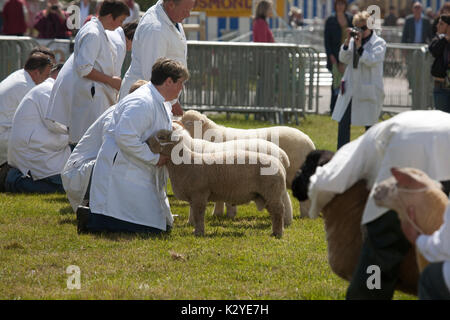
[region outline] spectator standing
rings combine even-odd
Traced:
[[[78,0],[70,3],[70,5],[74,5],[79,7],[80,9],[80,27],[81,25],[82,27],[86,20],[89,15],[95,15],[98,3],[94,0]]]
[[[327,56],[327,68],[332,74],[333,78],[331,90],[330,110],[332,114],[338,96],[341,80],[345,70],[345,64],[339,60],[339,51],[346,38],[347,32],[346,33],[347,28],[352,27],[352,16],[346,12],[347,8],[347,0],[336,0],[334,3],[334,7],[335,13],[326,19],[324,34],[325,49]]]
[[[433,39],[436,35],[437,31],[437,23],[438,25],[440,15],[445,14],[450,14],[450,2],[445,2],[441,7],[436,18],[437,19],[434,19],[432,27],[432,31]]]
[[[124,24],[130,23],[133,22],[139,22],[140,16],[140,7],[138,3],[137,3],[133,0],[125,0],[125,4],[126,3],[130,10],[130,16],[128,16],[124,22]]]
[[[47,115],[47,119],[58,122],[69,128],[69,143],[75,145],[89,127],[105,110],[116,102],[116,96],[120,87],[121,79],[115,75],[118,65],[118,54],[117,50],[108,38],[105,30],[114,30],[120,26],[129,13],[128,7],[121,1],[117,0],[105,0],[101,6],[98,18],[94,17],[79,30],[75,39],[73,59],[73,73],[64,79],[60,86],[68,89],[70,99],[66,103],[50,105]],[[54,87],[56,100],[67,99],[63,90],[56,92],[59,87]],[[61,74],[66,74],[66,70],[62,69]]]
[[[64,192],[60,174],[70,154],[70,148],[68,144],[68,136],[66,128],[56,123],[44,120],[52,87],[62,64],[53,69],[50,77],[29,91],[21,101],[13,117],[11,132],[8,144],[8,162],[9,168],[5,185],[6,191],[16,193],[45,193]]]
[[[163,57],[169,58],[180,62],[187,67],[187,46],[186,37],[181,22],[188,17],[195,4],[195,0],[160,0],[148,10],[140,20],[134,38],[131,55],[132,60],[131,64],[124,77],[120,92],[119,101],[127,95],[132,84],[141,79],[148,81],[150,79],[152,67],[158,58]],[[173,103],[172,112],[176,115],[182,115],[183,111],[177,99]]]
[[[275,42],[273,35],[270,29],[266,19],[272,16],[272,2],[265,0],[261,0],[256,7],[255,18],[253,22],[252,33],[253,31],[253,42],[267,42],[271,43]]]
[[[305,25],[303,18],[303,14],[301,9],[293,6],[293,7],[290,8],[289,15],[289,24],[292,28],[296,29],[294,28],[300,27]]]
[[[394,6],[390,6],[389,9],[389,15],[387,15],[384,19],[383,25],[386,26],[397,26],[397,19],[398,19],[395,13],[395,8]]]
[[[338,131],[338,149],[350,141],[350,130],[351,124],[359,126],[365,126],[367,130],[378,121],[384,98],[383,73],[383,63],[386,50],[386,42],[367,26],[367,22],[371,15],[366,11],[362,11],[353,17],[353,25],[361,30],[352,36],[352,28],[347,28],[347,37],[339,52],[339,59],[347,65],[341,84],[339,95],[331,118],[339,122]]]
[[[413,9],[413,14],[407,17],[404,24],[402,38],[402,43],[429,43],[432,37],[431,24],[429,19],[422,14],[423,10],[421,3],[417,1],[413,4],[412,11]]]
[[[63,10],[58,0],[47,0],[47,8],[43,10],[38,13],[35,19],[35,23],[34,27],[39,33],[38,37],[48,39],[58,38],[65,39],[69,38],[71,33],[68,29],[66,23],[68,14]]]
[[[23,0],[8,0],[3,7],[3,33],[6,35],[10,35],[23,36],[27,29],[26,19],[27,13],[26,7],[22,1]]]
[[[449,112],[450,114],[450,14],[441,14],[437,27],[437,35],[432,41],[429,47],[429,50],[435,59],[431,69],[431,73],[434,78],[434,88],[433,92],[435,108],[442,111]]]

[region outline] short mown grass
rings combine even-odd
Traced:
[[[0,299],[340,299],[344,299],[347,283],[332,273],[327,261],[327,249],[322,219],[299,219],[299,202],[292,197],[295,217],[292,225],[286,229],[282,239],[271,237],[271,224],[267,211],[258,212],[254,204],[240,206],[236,219],[212,217],[212,203],[207,208],[205,237],[195,237],[191,226],[187,224],[189,208],[187,204],[170,196],[171,211],[176,215],[173,230],[169,235],[153,237],[134,236],[121,234],[78,235],[76,231],[76,218],[64,195],[14,195],[6,193],[0,195]],[[337,124],[327,116],[309,115],[297,127],[309,135],[315,143],[317,148],[336,150]],[[212,115],[212,119],[221,124],[232,127],[251,128],[271,125],[253,120],[245,120],[244,116],[234,115],[228,120],[222,115]],[[67,288],[68,275],[65,270],[71,265],[77,265],[81,271],[81,288],[72,290]],[[364,128],[352,128],[352,139],[362,134]],[[411,299],[415,297],[397,293],[395,299]]]

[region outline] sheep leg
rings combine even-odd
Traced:
[[[192,201],[191,206],[192,211],[194,218],[194,224],[195,228],[194,233],[196,236],[200,236],[204,235],[205,227],[204,219],[206,207],[207,202],[203,200]]]
[[[289,195],[286,191],[283,195],[282,200],[284,207],[284,225],[287,226],[291,224],[293,219],[293,213],[291,200]]]
[[[234,218],[236,216],[237,212],[237,206],[235,205],[231,205],[233,204],[226,203],[227,215],[227,217],[232,218]]]
[[[282,202],[281,201],[278,201],[274,202],[268,203],[266,207],[269,212],[271,216],[272,222],[272,235],[278,238],[281,238],[283,232],[284,210],[284,206]]]
[[[309,216],[309,211],[311,203],[310,200],[305,200],[307,201],[301,201],[300,204],[300,218],[308,218]]]
[[[216,216],[222,216],[224,213],[224,202],[218,201],[220,202],[215,202],[214,207],[213,215]]]

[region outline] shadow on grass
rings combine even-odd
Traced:
[[[50,195],[54,196],[52,197],[45,196],[44,195],[43,200],[51,202],[67,203],[69,202],[65,194],[58,193],[54,193]]]
[[[72,207],[70,205],[65,207],[64,207],[59,210],[59,212],[61,215],[72,214],[72,213],[74,214]]]
[[[75,226],[77,225],[77,221],[76,218],[63,218],[65,219],[61,219],[59,222],[60,225],[69,224],[71,224]]]

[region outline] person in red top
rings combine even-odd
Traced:
[[[26,8],[24,4],[21,0],[8,0],[5,4],[3,8],[3,17],[4,21],[3,26],[3,33],[6,35],[12,35],[23,36],[27,29],[25,18],[26,14]]]
[[[43,10],[38,13],[35,19],[35,23],[34,28],[39,31],[38,37],[41,38],[51,39],[54,38],[69,38],[70,32],[67,27],[66,23],[67,17],[67,13],[61,9],[61,5],[59,4],[58,0],[48,0],[47,4],[47,8]]]
[[[258,3],[256,10],[255,19],[253,23],[253,42],[274,42],[274,38],[272,33],[266,20],[266,18],[272,16],[272,2],[265,0],[263,0]]]

